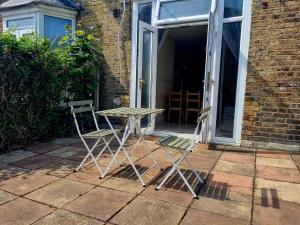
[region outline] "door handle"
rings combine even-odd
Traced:
[[[144,80],[140,79],[139,80],[139,87],[142,88],[142,85],[146,83]]]

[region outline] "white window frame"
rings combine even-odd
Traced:
[[[190,16],[174,18],[170,19],[159,19],[159,17],[160,7],[161,3],[171,2],[174,1],[178,1],[176,0],[157,0],[156,5],[154,17],[154,24],[158,26],[162,25],[166,25],[184,23],[190,23],[202,21],[207,21],[209,18],[209,12],[206,14],[194,16]],[[213,7],[213,0],[212,1],[211,8]]]
[[[4,31],[8,30],[7,23],[7,21],[17,19],[32,17],[34,18],[34,26],[29,29],[31,29],[42,37],[44,37],[44,16],[50,16],[69,20],[71,21],[72,29],[72,33],[74,33],[76,28],[76,21],[77,11],[48,5],[39,4],[35,6],[25,6],[21,8],[15,9],[6,9],[8,10],[2,12],[3,22],[3,29]],[[21,30],[23,29],[18,29]]]

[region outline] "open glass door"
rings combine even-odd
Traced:
[[[219,11],[219,4],[217,0],[213,0],[211,10],[209,14],[208,29],[207,45],[206,54],[206,60],[205,75],[203,89],[204,87],[203,102],[203,107],[207,107],[212,106],[206,128],[203,133],[202,141],[207,142],[211,140],[212,125],[212,121],[214,117],[214,111],[212,95],[214,91],[215,78],[215,74],[217,74],[218,66],[217,68],[218,56],[219,55],[218,51],[220,47],[221,33],[221,26],[222,24],[220,20]]]
[[[148,108],[155,108],[156,90],[156,74],[157,52],[158,30],[154,27],[144,22],[139,21],[139,38],[138,43],[139,41],[138,52],[138,65],[137,88],[137,107]],[[141,122],[141,126],[144,127],[147,125],[150,118],[144,118]],[[153,121],[149,130],[151,133],[154,129],[155,121]]]

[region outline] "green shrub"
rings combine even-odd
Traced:
[[[29,37],[27,36],[18,39],[10,32],[0,33],[0,151],[8,150],[17,146],[27,144],[33,141],[47,139],[59,135],[70,134],[69,117],[69,110],[59,106],[64,102],[75,99],[83,99],[92,98],[97,84],[95,79],[91,72],[96,68],[101,72],[102,60],[102,56],[94,41],[93,36],[86,34],[82,31],[77,31],[73,37],[71,34],[62,39],[62,44],[60,48],[54,49],[50,46],[49,41],[35,35]]]

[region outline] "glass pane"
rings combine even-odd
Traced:
[[[217,114],[216,136],[220,137],[233,138],[234,119],[235,107],[236,94],[238,73],[238,69],[240,46],[241,26],[241,22],[237,22],[233,23],[228,23],[223,25],[222,50],[221,57],[221,61],[219,83],[218,105]]]
[[[44,33],[45,37],[49,38],[50,41],[52,45],[57,45],[58,42],[60,38],[66,35],[66,27],[67,25],[71,26],[71,20],[63,19],[55,17],[49,16],[45,16],[44,19]]]
[[[224,7],[224,18],[240,16],[242,16],[243,10],[243,0],[225,0]]]
[[[152,4],[151,2],[149,3],[139,4],[139,13],[138,17],[139,21],[142,21],[146,23],[151,24],[152,12]]]
[[[29,17],[27,18],[23,18],[19,19],[9,20],[7,22],[7,27],[10,28],[14,28],[16,29],[22,27],[34,26],[34,19],[33,17]]]
[[[159,20],[170,19],[175,19],[181,17],[187,17],[192,16],[203,15],[208,14],[211,8],[211,0],[178,0],[176,1],[164,2],[160,4]]]
[[[143,50],[142,55],[143,53],[142,68],[142,81],[143,79],[141,98],[141,107],[147,108],[150,107],[150,103],[151,95],[150,96],[151,88],[150,90],[151,84],[151,68],[152,62],[151,64],[152,58],[152,32],[145,30],[143,33]]]

